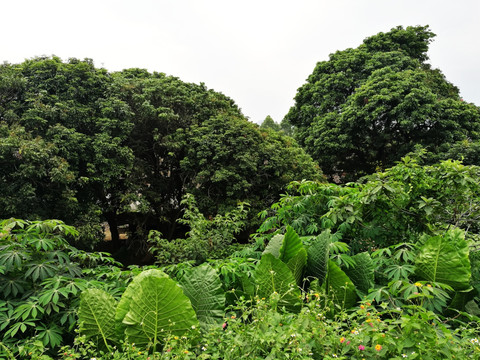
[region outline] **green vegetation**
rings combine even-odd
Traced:
[[[40,58],[0,68],[0,182],[3,192],[0,202],[0,223],[0,358],[10,359],[64,360],[265,359],[480,359],[480,172],[477,147],[478,108],[459,100],[457,89],[424,63],[432,34],[426,27],[400,28],[368,38],[361,47],[335,53],[328,62],[319,63],[308,84],[299,90],[297,104],[279,126],[269,116],[261,127],[248,122],[230,99],[201,85],[183,83],[175,78],[134,68],[111,74],[87,61]],[[123,265],[106,252],[81,250],[94,247],[104,236],[101,223],[109,223],[113,248],[149,256],[149,266]],[[336,182],[323,182],[319,168],[290,136],[290,130]],[[128,224],[128,242],[120,241],[119,226]]]
[[[460,98],[458,89],[446,80],[441,72],[426,63],[428,46],[434,36],[428,27],[400,27],[368,38],[357,48],[340,51],[330,55],[330,60],[319,62],[305,84],[297,92],[295,104],[285,118],[294,126],[296,139],[319,164],[325,174],[337,182],[346,182],[394,165],[401,157],[414,150],[415,145],[421,145],[430,152],[432,160],[460,159],[464,153],[478,160],[475,154],[480,138],[480,113],[477,106],[465,102]]]

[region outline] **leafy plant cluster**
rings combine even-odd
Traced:
[[[73,339],[73,330],[76,325],[76,311],[79,301],[78,297],[82,291],[92,287],[101,288],[117,296],[126,280],[114,260],[105,253],[88,253],[78,250],[69,244],[67,239],[73,240],[78,234],[76,229],[57,220],[37,221],[32,222],[15,219],[0,221],[0,310],[0,338],[3,345],[18,348],[20,355],[24,356],[23,349],[31,346],[50,349],[55,349],[60,345]],[[91,268],[97,269],[92,273]]]

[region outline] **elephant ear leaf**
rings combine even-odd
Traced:
[[[305,249],[301,247],[300,251],[298,251],[296,255],[290,259],[287,265],[293,274],[295,279],[298,286],[302,286],[302,285],[304,278],[303,276],[305,267],[307,262],[307,253]]]
[[[464,237],[464,233],[459,229],[453,229],[448,231],[442,236],[434,236],[425,240],[417,255],[415,263],[415,274],[421,279],[433,282],[438,282],[446,284],[457,290],[466,290],[470,289],[470,284],[471,270],[469,258],[469,249]]]
[[[115,323],[114,321],[117,302],[111,295],[102,290],[93,288],[91,289],[87,289],[82,292],[80,302],[78,313],[79,325],[80,332],[88,338],[94,338],[97,340],[102,340],[108,349],[108,340],[116,340],[115,333]]]
[[[332,299],[333,303],[339,306],[343,309],[347,309],[353,307],[355,304],[357,299],[355,286],[349,277],[340,268],[333,260],[329,260],[328,265],[328,271],[327,275],[326,280],[323,285],[325,288],[330,299]]]
[[[328,266],[329,252],[329,246],[331,239],[331,235],[330,230],[324,230],[321,234],[317,236],[312,245],[308,248],[307,255],[307,260],[306,275],[309,277],[313,277],[318,279],[320,284],[323,282],[327,273]]]
[[[162,278],[168,278],[168,275],[162,271],[155,269],[150,269],[140,273],[140,274],[136,276],[128,286],[122,296],[119,302],[115,313],[116,333],[119,338],[123,339],[126,326],[123,322],[123,320],[130,308],[131,298],[132,300],[133,295],[139,291],[139,286],[140,282],[143,278],[152,276]]]
[[[163,277],[151,276],[146,276],[139,281],[137,291],[131,296],[130,308],[123,320],[123,324],[127,325],[125,332],[128,341],[143,346],[153,343],[153,350],[163,337],[170,334],[180,336],[184,334],[192,328],[198,325],[198,321],[194,310],[189,299],[184,294],[181,288],[171,279]]]
[[[352,256],[352,258],[355,262],[355,266],[349,268],[344,270],[347,276],[351,279],[357,290],[362,297],[368,294],[369,289],[373,287],[374,283],[374,271],[375,269],[373,261],[369,253],[365,252]]]
[[[280,234],[278,234],[273,236],[270,240],[268,244],[263,252],[263,254],[272,254],[274,257],[279,258],[280,256],[280,247],[281,249],[283,243],[284,235]]]
[[[287,263],[303,248],[303,244],[298,235],[295,231],[291,226],[287,226],[287,230],[284,236],[282,244],[279,250],[279,257],[283,262]]]
[[[278,304],[280,308],[285,307],[286,310],[295,312],[300,310],[300,302],[301,294],[296,284],[295,279],[287,264],[276,258],[271,254],[265,254],[262,257],[255,271],[255,278],[258,289],[257,294],[261,297],[268,298],[274,293],[278,293],[280,297]]]
[[[194,268],[185,274],[179,282],[185,294],[190,300],[199,321],[203,327],[214,324],[223,323],[225,302],[225,294],[222,288],[222,283],[216,271],[208,263]]]

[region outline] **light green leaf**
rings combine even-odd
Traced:
[[[301,248],[294,257],[293,257],[289,260],[287,264],[289,268],[293,274],[295,279],[298,286],[302,286],[304,278],[303,276],[307,262],[307,251],[303,248]]]
[[[264,254],[261,259],[255,271],[255,277],[258,288],[257,293],[259,297],[269,298],[273,293],[278,293],[280,297],[278,304],[280,308],[284,307],[290,311],[298,311],[300,308],[299,304],[301,296],[300,291],[297,286],[293,274],[285,263],[275,257],[271,254]]]
[[[93,288],[85,290],[82,292],[78,315],[80,332],[88,338],[102,339],[108,349],[108,340],[115,340],[115,313],[117,302],[111,295],[102,290]]]
[[[272,254],[274,257],[279,258],[280,256],[280,248],[282,247],[284,236],[283,234],[277,234],[271,238],[268,244],[263,252],[263,254]]]
[[[127,326],[125,330],[128,341],[144,347],[151,343],[155,349],[157,344],[162,341],[163,337],[169,335],[175,335],[180,336],[184,334],[192,328],[198,326],[198,321],[194,310],[189,299],[184,294],[182,290],[175,281],[165,277],[160,277],[153,275],[145,276],[138,281],[136,291],[131,298],[129,311],[123,319],[123,323]]]
[[[470,284],[471,270],[469,258],[469,249],[464,237],[464,232],[459,229],[453,229],[446,232],[444,236],[434,236],[427,239],[419,250],[415,263],[415,273],[420,279],[428,281],[443,283],[449,285],[456,290],[465,290],[470,288]]]
[[[161,278],[169,277],[164,272],[156,269],[151,269],[144,271],[135,277],[126,289],[121,298],[116,309],[115,318],[116,328],[117,334],[119,338],[123,338],[124,334],[125,326],[123,323],[123,319],[128,312],[130,308],[130,303],[133,296],[139,289],[139,284],[142,279],[149,276],[155,276]]]
[[[349,277],[331,260],[329,260],[328,265],[328,272],[324,286],[326,290],[328,295],[334,303],[339,305],[343,309],[347,309],[355,305],[357,296],[355,286]]]
[[[291,226],[287,226],[287,230],[284,236],[282,244],[279,251],[279,257],[283,262],[287,263],[303,248],[303,244],[298,235],[295,231]]]

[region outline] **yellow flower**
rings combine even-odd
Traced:
[[[422,284],[418,282],[417,281],[414,285],[418,287],[422,287]]]
[[[375,346],[375,350],[377,351],[381,351],[382,347],[380,344],[378,344]]]

